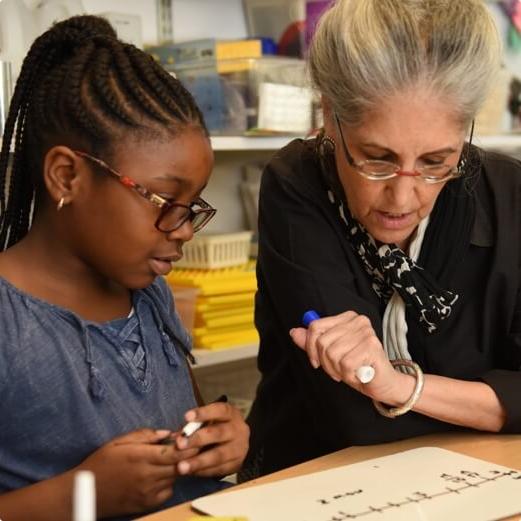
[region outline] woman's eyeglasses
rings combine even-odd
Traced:
[[[442,163],[438,164],[429,164],[416,166],[414,172],[409,172],[403,171],[399,165],[391,162],[380,160],[364,160],[358,162],[354,160],[349,151],[343,135],[341,124],[338,116],[336,113],[334,117],[336,125],[342,144],[345,157],[349,165],[353,167],[360,175],[370,180],[387,180],[400,175],[405,176],[420,176],[426,183],[433,184],[443,182],[449,179],[458,177],[462,175],[465,163],[465,159],[461,159],[457,166],[446,165]],[[474,121],[472,125],[469,143],[471,142],[474,128]]]
[[[150,191],[127,176],[121,174],[112,168],[103,161],[84,152],[74,150],[74,154],[89,160],[110,174],[125,186],[134,190],[140,195],[146,199],[155,206],[160,208],[160,213],[155,223],[156,229],[165,233],[169,233],[178,229],[186,222],[190,221],[192,225],[194,233],[202,229],[215,215],[217,210],[211,206],[200,197],[189,205],[173,202],[155,193]]]

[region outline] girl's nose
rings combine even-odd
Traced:
[[[173,231],[167,233],[168,240],[182,240],[184,243],[192,239],[194,235],[194,232],[192,223],[188,218],[180,227]]]

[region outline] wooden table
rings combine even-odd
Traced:
[[[414,448],[432,446],[453,450],[462,454],[482,459],[497,464],[521,470],[521,435],[504,435],[464,433],[447,433],[443,434],[424,436],[396,442],[378,445],[351,447],[292,467],[237,486],[234,490],[259,484],[266,483],[354,463],[377,457],[388,455]],[[188,502],[161,512],[140,518],[144,521],[186,521],[197,514]],[[519,515],[512,519],[520,520]]]

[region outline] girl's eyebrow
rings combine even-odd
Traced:
[[[158,181],[172,181],[177,183],[183,187],[191,187],[191,180],[186,178],[177,176],[173,174],[161,174],[152,178],[152,179]],[[200,189],[197,194],[199,194],[207,187],[207,181]]]
[[[155,176],[151,179],[155,180],[164,181],[173,181],[178,183],[182,185],[185,184],[189,184],[189,180],[186,179],[175,175],[173,174],[162,174]]]
[[[156,181],[166,181],[175,182],[179,184],[183,189],[184,187],[191,188],[191,180],[171,174],[161,174],[152,178],[152,179]],[[197,197],[201,194],[207,186],[207,181],[197,192]]]

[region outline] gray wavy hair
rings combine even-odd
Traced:
[[[309,51],[309,65],[312,82],[346,124],[357,125],[366,113],[376,108],[379,101],[411,88],[423,88],[455,105],[455,115],[464,127],[469,125],[481,106],[496,78],[500,65],[501,45],[494,21],[483,0],[337,0],[319,22]]]

